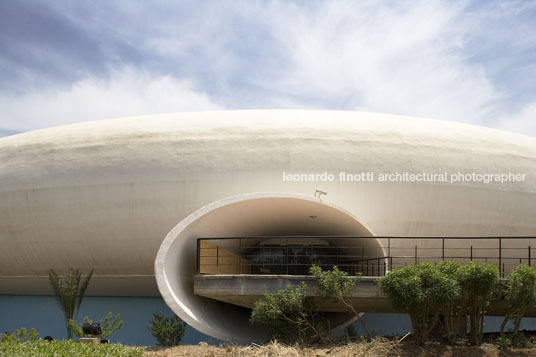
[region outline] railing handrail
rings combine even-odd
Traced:
[[[340,238],[345,239],[353,238],[364,239],[438,239],[483,239],[481,240],[490,239],[536,239],[536,236],[365,236],[343,235],[293,235],[275,236],[270,235],[266,236],[237,236],[215,237],[200,237],[196,240],[210,240],[243,239],[275,239],[308,238],[327,239],[325,238],[338,239]]]
[[[383,274],[387,272],[387,261],[392,270],[394,260],[405,259],[404,264],[415,265],[422,261],[461,260],[480,260],[492,263],[498,267],[502,278],[505,274],[505,267],[512,265],[504,263],[514,260],[520,262],[527,261],[531,267],[532,255],[532,246],[536,246],[536,242],[525,247],[504,247],[503,242],[519,240],[536,240],[536,236],[398,236],[320,235],[262,235],[264,236],[201,237],[196,239],[197,243],[197,268],[200,273],[201,249],[215,249],[201,247],[201,241],[217,241],[221,244],[213,244],[217,250],[225,249],[239,258],[238,266],[242,273],[242,259],[250,266],[286,266],[287,276],[290,268],[307,264],[298,263],[295,259],[305,257],[309,258],[313,255],[317,258],[336,258],[338,264],[342,263],[347,266],[352,262],[357,269],[365,267],[369,273],[369,262],[372,262],[372,272],[375,273],[375,261],[379,275],[381,265],[383,265]],[[358,245],[346,246],[343,242],[338,242],[334,245],[327,244],[323,245],[302,245],[292,239],[318,239],[327,242],[340,239],[371,240],[386,240],[386,244],[381,242],[373,247],[366,247],[367,250],[374,249],[380,249],[383,253],[369,255],[365,255],[365,245]],[[258,249],[266,250],[271,258],[286,258],[286,263],[271,263],[269,258],[261,264],[248,263],[246,258],[256,257],[256,254],[242,254],[243,249],[251,250]],[[428,246],[420,247],[416,244],[411,247],[402,247],[392,246],[391,242],[399,240],[418,240],[441,241],[441,247]],[[361,255],[351,254],[322,254],[321,249],[334,249],[351,252],[347,249],[361,249]],[[241,244],[243,240],[251,240],[264,241],[273,239],[278,241],[273,244],[269,244],[245,246]],[[494,240],[499,244],[495,247],[483,247],[473,246],[472,241],[482,241],[484,240]],[[311,249],[311,254],[289,254],[289,247]],[[470,241],[462,247],[445,246],[445,242],[452,240],[461,240]],[[470,249],[470,255],[445,254],[446,251]],[[503,252],[521,251],[525,250],[528,254],[521,256],[504,256]],[[392,248],[400,252],[404,250],[414,250],[414,254],[408,255],[392,254]],[[226,245],[221,241],[238,241],[239,251],[235,254],[236,247]],[[271,254],[274,248],[286,247],[286,254]],[[441,255],[432,255],[425,253],[441,249]],[[496,251],[498,254],[482,255],[482,251]],[[219,266],[217,253],[215,266]],[[472,251],[478,252],[480,250],[480,254],[476,255]],[[232,265],[223,262],[221,265]],[[344,262],[339,261],[346,258]],[[494,260],[498,260],[497,265]]]

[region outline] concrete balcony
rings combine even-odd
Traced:
[[[317,303],[321,311],[330,312],[337,312],[346,311],[344,307],[332,299],[324,299],[318,298],[318,287],[313,276],[261,275],[248,274],[234,275],[194,275],[194,294],[227,303],[251,309],[256,301],[260,299],[266,294],[276,292],[285,288],[289,285],[295,287],[304,282],[308,285],[307,296],[317,297]],[[376,285],[377,277],[363,277],[361,281],[349,292],[348,296],[357,311],[375,313],[401,313],[393,309],[387,298],[381,292]],[[503,300],[495,300],[489,305],[487,315],[492,316],[503,316],[507,311],[507,303]],[[536,306],[527,310],[525,317],[536,317]]]

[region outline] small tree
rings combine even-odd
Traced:
[[[337,266],[335,266],[330,270],[323,271],[321,267],[314,265],[310,268],[310,273],[314,276],[318,284],[320,296],[324,298],[334,298],[336,302],[342,303],[354,316],[355,320],[358,320],[369,337],[370,334],[365,324],[360,318],[359,314],[354,307],[351,301],[347,296],[349,292],[354,286],[360,282],[361,278],[361,273],[359,273],[354,277],[350,278],[346,272],[339,270]]]
[[[458,338],[459,332],[462,326],[462,323],[466,322],[466,300],[462,300],[461,290],[457,280],[457,273],[460,268],[460,264],[454,261],[442,261],[438,263],[436,267],[441,274],[443,274],[444,278],[450,280],[449,284],[453,286],[454,290],[448,301],[443,304],[441,313],[443,316],[443,320],[440,319],[441,326],[445,337],[449,343],[455,343]]]
[[[48,272],[50,284],[51,284],[55,297],[63,312],[66,326],[68,339],[72,339],[72,326],[69,321],[76,317],[93,273],[93,269],[83,281],[82,279],[82,273],[77,269],[69,268],[64,277],[60,277],[52,268]]]
[[[323,343],[327,341],[330,328],[329,321],[325,315],[319,311],[313,297],[306,295],[308,287],[304,282],[295,288],[289,285],[285,289],[271,294],[267,294],[260,300],[255,303],[250,320],[252,324],[263,327],[273,338],[289,342],[300,340],[304,342],[318,342]],[[323,271],[320,267],[313,265],[310,269],[316,280],[318,285],[320,298],[333,298],[342,304],[357,317],[360,317],[346,295],[360,280],[360,276],[353,279],[348,276],[346,272],[342,272],[335,265],[330,271]]]
[[[440,314],[444,306],[449,303],[455,298],[456,284],[455,279],[450,279],[438,269],[430,263],[423,263],[416,266],[409,266],[399,270],[392,271],[379,280],[378,284],[383,293],[387,295],[394,308],[407,312],[409,314],[414,335],[417,343],[422,343],[426,342],[430,333],[438,322]]]
[[[489,304],[498,282],[499,278],[499,273],[496,267],[487,263],[483,263],[479,264],[474,262],[470,262],[466,265],[457,270],[457,280],[461,290],[461,297],[462,301],[466,301],[465,306],[470,319],[470,341],[474,344],[478,344],[482,341],[483,333],[485,310]]]
[[[508,302],[510,310],[505,316],[500,328],[500,336],[504,339],[504,330],[507,323],[510,319],[514,319],[514,334],[518,333],[521,320],[527,308],[536,304],[536,272],[534,269],[523,264],[519,264],[516,268],[509,276],[506,288],[506,298]]]
[[[322,342],[325,340],[325,328],[320,322],[316,312],[316,307],[312,298],[306,296],[307,286],[304,282],[301,285],[295,288],[289,285],[283,290],[270,294],[266,294],[263,299],[257,301],[254,306],[250,319],[252,324],[262,327],[275,339],[290,342],[298,339],[303,341],[318,340]]]
[[[121,315],[117,314],[114,319],[112,312],[108,312],[100,324],[101,326],[102,332],[100,336],[101,338],[105,339],[112,335],[116,331],[122,328],[124,322],[120,320],[120,316]],[[84,323],[92,324],[94,322],[85,315],[84,322],[79,325],[73,320],[68,320],[71,327],[73,334],[79,338],[84,336],[82,327]]]
[[[162,314],[158,313],[153,313],[153,318],[150,322],[150,329],[151,333],[157,340],[159,345],[167,347],[179,345],[185,333],[186,328],[187,324],[177,316],[167,317]]]

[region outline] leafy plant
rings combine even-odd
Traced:
[[[523,264],[519,264],[516,269],[509,275],[506,290],[506,299],[508,302],[510,310],[505,316],[500,328],[500,336],[504,338],[504,330],[507,323],[510,319],[514,319],[514,326],[513,331],[514,335],[518,333],[521,320],[527,308],[536,304],[536,272],[534,269]]]
[[[378,281],[379,287],[395,308],[406,312],[409,314],[415,338],[417,343],[425,343],[430,333],[439,321],[440,312],[456,298],[456,281],[445,274],[430,263],[423,263],[415,266],[409,266],[399,270],[392,271]]]
[[[465,306],[470,319],[470,342],[474,344],[478,344],[482,341],[484,322],[485,309],[489,304],[499,280],[499,273],[496,267],[487,263],[480,263],[471,262],[459,268],[456,274],[457,280],[461,290],[461,298]]]
[[[499,337],[496,341],[496,343],[500,349],[506,349],[510,347],[512,343],[511,339],[503,336],[504,337]]]
[[[0,338],[0,342],[4,342],[21,343],[29,341],[33,341],[37,339],[39,334],[38,334],[34,328],[32,328],[28,333],[25,327],[20,329],[15,329],[13,333],[9,334],[10,333],[4,333]]]
[[[458,338],[463,323],[466,323],[466,300],[462,300],[461,289],[457,280],[457,273],[461,266],[460,264],[454,261],[440,261],[436,267],[439,272],[443,274],[444,278],[450,280],[454,290],[449,300],[442,304],[441,312],[444,318],[439,320],[439,321],[446,339],[449,343],[455,343]]]
[[[83,344],[70,340],[56,340],[49,342],[42,339],[31,341],[27,341],[23,343],[12,341],[0,341],[0,356],[35,357],[46,357],[50,356],[61,357],[81,356],[102,357],[141,357],[143,353],[142,349],[126,348],[119,344]]]
[[[274,339],[290,342],[298,339],[303,341],[318,340],[323,341],[326,335],[318,320],[317,316],[316,307],[312,297],[306,296],[307,286],[303,281],[302,284],[295,288],[289,285],[283,290],[270,294],[266,294],[263,299],[257,301],[254,306],[250,319],[251,324],[263,327]]]
[[[354,316],[355,320],[359,321],[366,333],[370,336],[370,334],[364,322],[359,318],[361,317],[354,307],[351,301],[347,296],[349,292],[354,286],[360,282],[361,278],[361,273],[359,273],[354,277],[350,278],[346,272],[339,270],[337,266],[333,266],[331,270],[322,271],[322,268],[316,265],[312,265],[310,272],[315,278],[319,288],[319,293],[322,298],[334,298],[335,301],[343,304],[349,312],[350,311]]]
[[[178,316],[171,317],[167,317],[162,314],[158,313],[153,313],[153,317],[150,322],[150,330],[152,334],[157,340],[160,346],[174,346],[179,345],[184,335],[186,328],[186,323],[181,320]]]
[[[55,297],[61,308],[64,315],[68,338],[72,340],[72,332],[69,320],[76,318],[79,309],[93,273],[93,269],[83,281],[82,279],[82,273],[77,269],[69,268],[65,275],[61,277],[51,268],[48,273],[50,284],[51,284]]]
[[[287,342],[298,340],[305,342],[326,342],[330,328],[329,321],[324,314],[320,313],[313,297],[306,295],[308,287],[303,281],[302,284],[294,288],[289,285],[285,289],[271,294],[267,294],[260,300],[255,303],[250,320],[252,324],[263,327],[273,338]],[[331,298],[345,306],[347,310],[353,312],[356,318],[360,317],[346,295],[359,281],[361,276],[350,278],[346,272],[342,272],[335,266],[330,270],[324,271],[319,267],[314,265],[309,269],[317,281],[320,298]]]
[[[120,316],[121,315],[117,314],[114,319],[112,312],[108,312],[100,324],[101,326],[102,332],[100,336],[101,338],[105,339],[112,335],[116,331],[123,327],[123,321],[120,320]],[[70,319],[69,322],[73,334],[79,338],[84,336],[82,327],[83,323],[79,325],[74,320]],[[94,322],[87,316],[84,317],[84,323],[92,324]]]

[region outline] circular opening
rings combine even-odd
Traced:
[[[342,238],[331,239],[329,243],[322,237],[329,236],[373,236],[373,232],[350,213],[335,206],[310,197],[291,194],[256,193],[237,196],[215,202],[196,211],[182,221],[167,235],[160,248],[155,263],[155,273],[159,289],[165,301],[174,312],[191,326],[204,333],[219,339],[241,343],[266,340],[264,333],[249,324],[250,309],[194,295],[193,278],[197,271],[197,250],[198,238],[254,237],[244,241],[240,249],[241,254],[264,249],[264,253],[254,253],[252,259],[270,259],[270,254],[266,254],[267,247],[283,253],[277,247],[284,243],[292,248],[288,254],[303,255],[306,260],[316,260],[329,264],[330,257],[318,258],[319,253],[297,254],[313,246],[321,250],[333,245],[346,247],[345,251],[350,255],[366,250],[377,256],[386,256],[376,239],[351,240]],[[296,274],[303,273],[298,263],[293,269]],[[274,271],[269,274],[278,274],[283,272]],[[309,238],[300,238],[295,236],[306,236]]]

